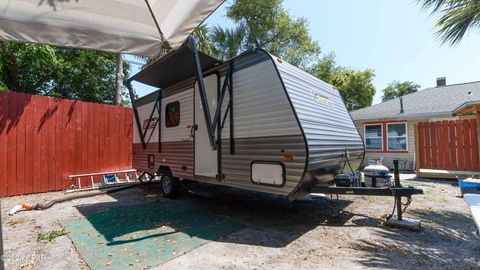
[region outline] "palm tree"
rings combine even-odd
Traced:
[[[418,0],[424,9],[432,10],[431,15],[437,14],[441,15],[436,24],[438,29],[437,33],[441,38],[443,43],[450,43],[451,45],[458,44],[462,39],[467,31],[480,27],[480,0]]]
[[[223,28],[219,26],[215,26],[211,29],[210,38],[212,42],[214,54],[217,58],[224,60],[231,58],[235,56],[243,50],[246,49],[244,40],[246,35],[245,34],[245,29],[239,26],[232,28]]]
[[[197,41],[197,45],[199,50],[208,55],[212,55],[214,52],[214,47],[213,49],[210,33],[210,29],[207,25],[203,24],[199,26],[198,26],[192,34],[192,35],[196,37]]]

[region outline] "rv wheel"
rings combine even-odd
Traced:
[[[174,198],[178,192],[179,186],[179,181],[177,178],[173,177],[171,173],[167,171],[162,174],[161,185],[161,190],[164,196],[170,198]]]

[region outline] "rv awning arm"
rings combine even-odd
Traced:
[[[133,88],[131,84],[131,80],[124,81],[124,85],[128,88],[129,92],[130,99],[132,103],[132,107],[136,124],[137,126],[138,132],[143,149],[146,149],[148,144],[149,143],[154,131],[157,126],[159,127],[159,143],[161,140],[161,116],[162,98],[164,92],[160,91],[154,106],[147,120],[147,129],[143,130],[139,116],[137,106],[136,107],[134,96],[135,96]],[[155,110],[157,110],[158,116],[150,133],[147,140],[145,140],[150,124],[152,121],[153,114],[155,113]],[[159,144],[158,152],[161,152],[161,142]]]
[[[224,115],[230,114],[230,151],[232,155],[234,151],[233,140],[233,120],[232,83],[233,63],[230,63],[227,72],[226,77],[218,97],[219,101],[215,109],[215,117],[212,119],[208,102],[208,98],[206,92],[202,68],[199,53],[194,39],[191,35],[187,40],[187,45],[192,51],[194,66],[194,75],[197,80],[202,107],[211,149],[216,150],[221,142],[221,130],[223,129],[225,118],[221,122],[221,111],[227,88],[229,93],[229,105]],[[131,82],[135,77],[129,79],[124,81],[124,85],[128,88],[135,120],[138,132],[143,149],[146,149],[148,143],[145,139],[147,131],[143,131],[142,125],[135,102],[135,94]],[[156,127],[161,117],[161,94],[160,94],[152,111],[148,120],[148,125],[150,125],[155,109],[159,110],[159,118],[155,123],[155,127]],[[215,138],[214,132],[218,130],[218,138]],[[159,146],[159,152],[161,151]]]
[[[212,150],[216,150],[217,147],[215,142],[214,135],[214,131],[212,127],[212,123],[207,96],[204,83],[203,76],[203,72],[201,66],[200,59],[195,41],[193,36],[189,36],[187,40],[189,46],[192,51],[193,55],[195,75],[197,79],[198,87],[200,92],[200,96],[203,109],[204,116],[206,123],[207,131],[210,143]]]
[[[132,108],[138,132],[143,149],[146,149],[146,145],[143,135],[142,127],[138,113],[137,106],[136,108],[135,101],[135,96],[132,85],[131,84],[131,79],[129,79],[124,81],[124,85],[126,86],[129,91],[129,94],[132,105]]]

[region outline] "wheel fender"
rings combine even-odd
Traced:
[[[157,171],[157,175],[164,175],[166,173],[170,173],[172,176],[172,172],[171,169],[167,166],[162,165],[160,166],[159,167]]]

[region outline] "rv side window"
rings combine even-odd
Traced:
[[[179,125],[180,121],[180,103],[179,101],[175,101],[167,104],[165,110],[165,124],[166,128],[175,127]]]

